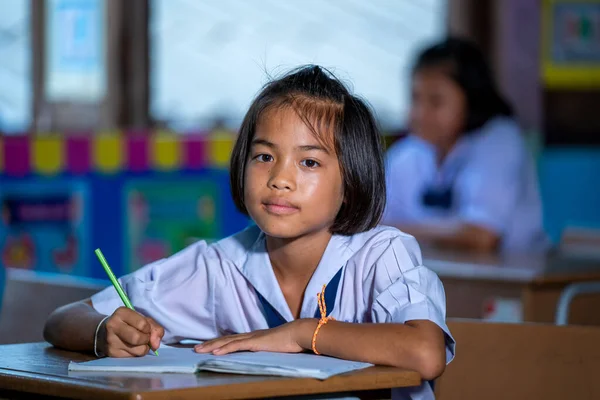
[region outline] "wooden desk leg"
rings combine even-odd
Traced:
[[[536,316],[535,304],[536,300],[534,290],[530,285],[523,287],[522,294],[523,316],[523,322],[536,322],[537,314]]]

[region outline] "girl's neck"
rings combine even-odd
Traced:
[[[415,135],[422,140],[430,144],[435,150],[436,161],[438,166],[442,165],[443,162],[453,148],[457,143],[459,139],[458,135],[450,137],[430,137],[420,134]]]
[[[281,285],[290,282],[294,282],[298,283],[303,282],[307,284],[316,269],[329,242],[332,235],[328,230],[324,230],[297,238],[291,239],[284,239],[267,236],[266,241],[267,249],[274,272]]]
[[[440,166],[442,165],[444,161],[456,145],[458,141],[458,137],[454,137],[454,138],[446,140],[442,140],[435,144],[437,165]]]

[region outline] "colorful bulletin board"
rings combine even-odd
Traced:
[[[84,135],[53,134],[47,135],[0,136],[0,203],[3,207],[3,218],[0,227],[0,247],[3,257],[0,261],[3,266],[64,273],[106,280],[106,275],[94,256],[94,248],[101,248],[115,273],[120,276],[136,269],[148,262],[172,255],[194,241],[202,239],[210,241],[230,235],[248,226],[248,218],[236,210],[229,188],[228,162],[235,136],[219,131],[185,135],[159,131],[155,132],[106,132]]]
[[[124,191],[125,228],[127,231],[124,236],[128,238],[125,252],[126,260],[125,265],[129,267],[129,272],[156,260],[170,256],[196,241],[201,240],[212,241],[222,237],[221,225],[217,218],[221,214],[220,205],[222,201],[218,181],[205,179],[172,180],[167,183],[146,179],[129,181]]]
[[[600,88],[600,0],[543,0],[542,23],[542,74],[545,86],[552,89]]]
[[[89,255],[83,250],[88,248],[90,236],[88,200],[88,188],[84,182],[73,180],[63,180],[55,182],[24,182],[4,183],[0,189],[0,202],[2,209],[2,219],[0,224],[1,264],[6,267],[83,275],[87,275],[89,263]]]

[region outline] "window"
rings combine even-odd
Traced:
[[[301,64],[312,63],[323,65],[352,85],[356,93],[367,99],[373,106],[384,129],[403,128],[409,97],[409,70],[416,52],[423,46],[443,36],[446,31],[446,0],[380,0],[374,1],[352,0],[295,0],[291,1],[261,0],[248,1],[236,0],[207,1],[203,0],[152,0],[150,28],[151,51],[150,58],[150,116],[178,130],[208,129],[220,122],[233,130],[238,127],[251,100],[270,75],[275,76]]]
[[[105,0],[46,0],[46,29],[45,98],[51,102],[61,101],[87,103],[98,103],[104,98],[106,86],[104,55],[105,55],[104,39],[105,29],[104,10]]]
[[[30,26],[30,1],[0,0],[0,50],[0,98],[0,131],[7,134],[22,133],[29,129],[32,116],[31,53]]]

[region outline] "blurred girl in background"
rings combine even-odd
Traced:
[[[387,153],[387,206],[383,223],[394,226],[417,237],[420,243],[436,246],[491,252],[496,250],[517,251],[538,251],[546,248],[546,239],[542,226],[542,210],[536,174],[533,163],[510,106],[497,90],[490,70],[481,52],[470,42],[456,38],[450,38],[426,49],[418,56],[412,75],[412,102],[410,114],[410,135],[392,146]]]

